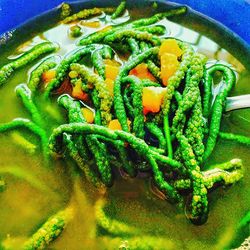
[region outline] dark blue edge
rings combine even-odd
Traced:
[[[138,1],[131,0],[127,0],[128,8],[140,8],[148,6],[154,2],[158,2],[158,12],[160,12],[174,7],[185,6],[187,7],[187,12],[184,16],[184,20],[180,17],[174,17],[169,19],[186,26],[185,19],[200,25],[200,32],[204,33],[208,37],[215,41],[218,41],[217,37],[227,41],[223,47],[228,51],[248,68],[250,68],[250,46],[243,39],[220,22],[213,19],[185,5],[172,2],[167,2],[163,0],[149,0],[145,1],[137,0]],[[2,48],[15,43],[17,38],[19,43],[26,41],[34,35],[47,29],[54,26],[60,19],[60,4],[58,6],[42,13],[22,23],[11,30],[0,35],[0,44]],[[115,6],[116,4],[114,0],[106,0],[105,2],[100,0],[85,0],[81,1],[74,1],[69,3],[74,13],[80,10],[79,9],[84,7],[89,8],[99,6],[99,7],[110,6]],[[29,32],[34,30],[35,33]]]

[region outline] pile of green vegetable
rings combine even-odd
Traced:
[[[197,52],[187,43],[171,38],[165,37],[166,27],[154,23],[167,17],[185,14],[186,8],[180,7],[151,17],[111,26],[105,29],[80,38],[77,49],[68,54],[61,60],[55,55],[47,57],[33,70],[27,84],[21,84],[16,87],[16,93],[21,99],[24,106],[30,113],[32,119],[18,118],[6,124],[0,124],[0,133],[23,127],[35,134],[40,140],[46,164],[50,164],[55,153],[72,158],[84,173],[87,179],[99,188],[111,187],[118,169],[133,179],[141,172],[151,172],[154,184],[164,195],[166,200],[184,207],[188,218],[195,224],[203,224],[207,221],[209,208],[208,194],[214,187],[234,184],[243,177],[243,167],[240,159],[236,159],[204,169],[204,165],[211,154],[219,137],[225,140],[234,140],[249,146],[250,138],[221,132],[220,127],[226,99],[236,82],[235,72],[229,67],[222,64],[216,64],[208,68],[205,56]],[[16,59],[0,68],[0,85],[4,85],[16,70],[49,53],[57,52],[59,45],[48,41],[37,45]],[[56,95],[58,103],[68,113],[68,123],[56,127],[50,136],[35,101],[39,94],[48,102],[53,101]],[[63,212],[59,212],[55,219],[51,218],[25,245],[24,249],[42,249],[61,232],[69,218]],[[126,9],[124,1],[114,12],[112,8],[103,9],[97,8],[85,10],[71,16],[69,5],[63,5],[63,24],[105,13],[111,13],[111,20],[119,17]],[[168,39],[182,52],[177,58],[177,68],[167,79],[163,78],[163,60],[161,54],[162,46]],[[145,111],[145,105],[143,101],[145,89],[163,91],[163,97],[159,111]],[[113,83],[111,92],[107,80],[106,71],[107,59],[121,65]],[[212,96],[213,76],[218,70],[222,75],[222,87],[216,96]],[[145,66],[148,77],[130,73],[141,63]],[[82,112],[82,108],[90,110],[94,115],[94,121],[90,122]],[[44,85],[44,73],[54,71],[53,77]],[[91,68],[83,63],[85,57],[91,58]],[[73,28],[74,36],[82,35],[78,28]],[[114,129],[109,125],[115,120],[119,127]],[[72,94],[78,88],[81,96]],[[65,84],[68,91],[61,91]]]

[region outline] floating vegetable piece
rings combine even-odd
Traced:
[[[142,63],[138,65],[133,69],[129,72],[129,75],[134,75],[139,78],[142,79],[148,79],[152,81],[156,81],[155,77],[152,75],[148,69],[148,68],[147,64],[143,63]]]
[[[179,62],[176,55],[168,53],[164,53],[161,57],[161,78],[164,86],[166,86],[168,85],[168,81],[170,77],[174,75],[178,68],[180,63]]]
[[[105,66],[105,70],[106,78],[113,80],[115,80],[119,72],[120,68],[120,66],[110,64],[106,63]]]
[[[181,57],[183,53],[183,52],[179,46],[176,40],[174,39],[168,39],[163,41],[160,47],[159,54],[160,58],[163,54],[167,53],[171,54],[176,55],[177,58]]]
[[[111,120],[108,125],[108,128],[112,130],[122,130],[122,128],[120,122],[119,123],[118,119],[113,119],[115,120]],[[128,119],[127,122],[127,123],[129,127],[131,123]]]
[[[161,106],[163,102],[164,96],[166,94],[167,90],[167,88],[157,87],[144,87],[143,90],[142,102],[143,104],[143,111],[145,115],[150,112],[156,113],[160,111]]]
[[[61,18],[63,19],[67,17],[71,14],[71,9],[70,5],[66,3],[62,3],[61,8]]]
[[[73,95],[71,96],[79,100],[85,101],[85,102],[89,100],[89,95],[82,90],[82,85],[80,81],[78,81],[74,87],[73,87],[71,95]]]
[[[97,28],[101,27],[101,25],[100,21],[84,21],[86,20],[82,21],[81,20],[80,25],[85,26],[91,28]]]
[[[106,78],[105,81],[106,84],[108,89],[111,96],[114,96],[114,80],[110,79],[111,78]]]
[[[42,74],[42,81],[46,84],[48,84],[51,80],[55,78],[56,74],[56,70],[52,69],[54,70],[50,70],[46,71]]]
[[[93,123],[94,121],[94,112],[92,111],[88,108],[81,108],[81,111],[83,115],[86,120],[87,123]]]
[[[74,25],[70,27],[69,31],[70,31],[69,33],[71,37],[76,38],[81,36],[82,35],[82,31],[81,27],[77,25]]]

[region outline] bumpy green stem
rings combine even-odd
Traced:
[[[199,165],[202,162],[205,148],[203,141],[204,137],[204,120],[202,114],[202,112],[201,97],[199,96],[197,101],[193,108],[191,115],[187,123],[187,127],[185,131],[185,134],[188,139],[189,142],[192,147],[196,157],[196,159]]]
[[[62,140],[62,133],[79,134],[94,134],[101,135],[107,138],[114,140],[120,140],[124,142],[128,142],[139,154],[143,156],[147,154],[152,154],[157,160],[170,166],[174,169],[181,169],[182,165],[178,162],[151,150],[144,140],[142,140],[129,133],[119,130],[113,131],[105,127],[91,124],[73,123],[71,124],[64,124],[53,130],[50,140],[49,146],[51,150],[56,151]]]
[[[106,84],[103,79],[102,79],[97,75],[92,72],[83,65],[78,64],[74,63],[75,64],[72,64],[70,68],[78,73],[81,77],[95,88],[98,93],[98,96],[100,100],[100,111],[103,125],[107,125],[112,118],[111,112],[111,108],[113,104],[113,98],[110,94]]]
[[[88,163],[90,160],[87,149],[84,143],[84,136],[73,136],[73,138],[64,135],[63,141],[65,142],[70,156],[74,159],[78,166],[82,169],[85,174],[86,178],[98,188],[103,188],[103,184],[100,181],[98,177],[93,170],[89,168]],[[67,95],[63,95],[58,99],[59,104],[68,110],[69,120],[71,123],[76,122],[86,123],[85,119],[82,114],[80,104],[78,101],[74,101],[72,98]],[[99,146],[91,142],[97,140],[91,135],[86,135],[86,142],[90,142],[87,144],[91,144],[90,150],[93,154],[99,151]],[[99,161],[96,161],[96,165],[101,164],[103,163]],[[75,144],[71,141],[76,141],[76,146]]]
[[[66,208],[68,209],[63,210],[52,216],[44,223],[41,227],[24,245],[22,249],[27,250],[35,250],[46,249],[48,245],[58,237],[62,232],[66,226],[67,224],[71,219],[73,215],[73,212],[71,208]]]
[[[115,42],[120,41],[123,39],[128,38],[133,38],[140,41],[146,41],[151,43],[155,46],[160,45],[161,42],[159,37],[152,35],[151,33],[140,31],[133,29],[122,29],[115,32],[110,35],[106,36],[104,40],[105,43],[111,44]]]
[[[98,15],[102,14],[103,10],[100,8],[94,8],[92,9],[85,9],[79,12],[65,18],[62,22],[64,23],[68,23],[79,20],[84,19],[86,19],[92,16]]]
[[[135,67],[143,61],[149,58],[158,54],[159,48],[155,47],[150,49],[149,49],[139,55],[134,57],[133,60],[129,61],[125,64],[123,66],[120,70],[120,71],[115,81],[114,86],[114,106],[116,115],[124,131],[128,132],[129,130],[127,122],[127,117],[122,94],[122,78],[128,75],[129,71]]]
[[[189,174],[189,176],[192,182],[192,190],[193,190],[191,206],[191,221],[198,224],[203,223],[207,220],[208,210],[207,189],[206,189],[202,174],[195,158],[192,148],[189,143],[187,138],[185,136],[181,135],[178,134],[177,137],[180,144],[182,155],[184,162]]]
[[[54,43],[49,42],[45,42],[35,46],[30,50],[26,52],[22,55],[21,56],[0,68],[0,86],[5,83],[15,70],[20,68],[30,63],[42,55],[53,52],[58,49],[58,45]]]
[[[124,12],[126,8],[126,1],[122,1],[111,16],[111,19],[115,19],[122,15]]]
[[[223,139],[228,140],[234,141],[241,144],[248,146],[250,146],[250,137],[245,136],[231,133],[219,132],[219,137]]]
[[[166,32],[166,27],[162,25],[156,25],[152,26],[146,26],[135,28],[133,29],[138,30],[144,32],[146,32],[157,35],[164,35]]]
[[[151,25],[165,18],[171,17],[172,16],[181,15],[186,13],[187,9],[185,6],[182,6],[178,8],[171,9],[165,12],[156,14],[154,16],[147,18],[137,20],[132,22],[133,27],[138,27]]]
[[[203,69],[205,62],[204,56],[198,53],[193,56],[190,67],[187,74],[186,81],[185,89],[184,90],[182,99],[174,117],[172,125],[172,130],[173,134],[176,134],[178,130],[182,130],[184,125],[186,112],[187,112],[194,106],[197,101],[197,100],[200,95],[199,87],[198,87],[201,80],[203,76]]]
[[[56,70],[56,77],[53,79],[52,80],[47,87],[44,94],[45,98],[47,99],[53,90],[59,87],[62,82],[67,75],[68,72],[72,63],[75,63],[79,61],[86,55],[91,53],[91,52],[97,47],[89,45],[91,46],[87,46],[79,48],[73,51],[65,57],[59,65]]]
[[[81,106],[79,102],[78,101],[74,101],[70,96],[66,95],[63,95],[58,98],[58,104],[62,106],[68,111],[68,115],[69,121],[70,123],[77,122],[86,122],[81,111]],[[87,149],[84,142],[84,138],[81,136],[76,137],[78,138],[73,138],[79,151],[79,153],[84,160],[87,161],[89,160],[88,150]]]
[[[105,72],[105,63],[104,65],[103,59],[112,59],[114,54],[112,48],[106,45],[101,48],[96,50],[93,52],[91,57],[93,65],[97,72],[99,76],[103,78],[104,79],[106,79]]]
[[[48,149],[48,139],[46,134],[45,131],[38,126],[34,123],[27,119],[17,118],[8,123],[2,124],[0,126],[0,133],[12,130],[19,128],[25,128],[29,130],[40,138],[41,142],[41,145],[45,158],[48,159],[48,154],[49,156]]]
[[[143,113],[142,98],[142,94],[143,86],[140,79],[134,76],[128,76],[122,79],[122,83],[129,83],[132,85],[133,91],[132,97],[133,97],[134,118],[133,125],[133,131],[137,137],[142,138],[143,138],[145,133],[144,128],[144,118]]]
[[[104,31],[100,32],[96,32],[80,40],[79,44],[82,45],[87,45],[95,43],[99,43],[107,36],[112,34],[116,31],[121,30],[121,28],[125,28],[125,29],[137,27],[147,26],[155,23],[167,17],[184,14],[186,11],[186,7],[179,7],[181,8],[172,9],[163,13],[159,13],[151,17],[134,21],[128,24],[111,27],[111,29]]]
[[[26,84],[19,84],[16,88],[16,93],[21,99],[25,107],[32,117],[32,121],[38,125],[38,126],[43,127],[44,123],[42,118],[36,106],[33,101],[31,91],[27,86]]]
[[[55,61],[54,62],[55,57],[51,57],[47,59],[46,59],[39,64],[31,73],[30,78],[27,85],[33,93],[34,92],[38,89],[40,81],[41,81],[41,77],[43,73],[53,68],[57,65]]]
[[[218,94],[215,99],[212,109],[212,110],[209,133],[208,137],[205,151],[204,156],[204,160],[205,160],[209,157],[213,150],[215,146],[218,134],[219,134],[220,126],[223,110],[225,106],[225,104],[226,98],[234,85],[236,80],[235,74],[232,69],[224,65],[216,64],[210,68],[210,77],[212,77],[212,74],[217,71],[222,71],[223,75],[226,85]]]
[[[101,182],[99,178],[94,171],[90,168],[91,163],[89,160],[87,163],[86,159],[83,159],[79,153],[79,151],[78,149],[74,144],[72,140],[69,135],[64,135],[64,139],[63,140],[65,144],[69,154],[72,159],[74,159],[74,160],[80,169],[84,172],[86,179],[96,187],[96,188],[105,190],[105,188],[104,184]]]
[[[213,188],[216,184],[220,183],[223,185],[229,185],[233,184],[237,182],[243,178],[243,171],[237,167],[236,169],[229,171],[225,170],[222,168],[220,168],[220,164],[219,164],[212,169],[207,171],[201,172],[203,176],[203,182],[207,189],[209,189]],[[190,179],[184,179],[176,181],[174,185],[176,189],[180,190],[183,189],[188,189],[192,188],[192,183]],[[225,165],[229,165],[226,167],[234,168],[234,166],[231,162],[223,163]]]
[[[149,122],[145,124],[150,133],[155,136],[158,140],[159,144],[159,148],[164,150],[165,152],[166,146],[166,141],[164,135],[162,131],[158,126],[151,122]]]
[[[131,38],[128,39],[128,44],[129,44],[132,55],[137,55],[139,52],[140,51],[138,43],[136,40],[137,39]]]
[[[192,60],[193,54],[194,53],[192,47],[185,43],[181,42],[178,41],[178,44],[181,49],[182,49],[183,53],[182,57],[181,62],[178,69],[173,76],[170,77],[168,81],[168,90],[165,96],[164,97],[164,102],[162,106],[164,116],[165,115],[167,115],[169,113],[170,109],[170,104],[175,91],[179,86],[180,83],[183,78],[184,78],[189,66],[190,66]]]
[[[169,158],[173,158],[173,152],[171,139],[170,130],[169,124],[169,120],[167,115],[165,115],[164,118],[163,122],[164,124],[164,134],[166,139],[166,143],[167,147],[168,155]]]

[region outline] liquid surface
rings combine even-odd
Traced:
[[[42,157],[38,145],[34,155],[30,154],[12,140],[12,132],[0,135],[0,165],[1,169],[11,166],[27,173],[34,179],[34,186],[29,182],[7,173],[3,175],[8,188],[0,194],[0,205],[1,209],[0,222],[0,242],[3,241],[7,244],[17,244],[14,242],[22,242],[36,231],[43,222],[51,215],[70,204],[75,208],[76,215],[58,239],[50,245],[49,249],[68,249],[72,250],[91,249],[112,249],[112,244],[109,240],[109,235],[104,232],[99,232],[95,222],[94,205],[99,196],[91,186],[82,176],[76,176],[72,180],[70,172],[71,162],[62,159],[53,163],[52,169],[44,168]],[[116,179],[114,186],[106,192],[107,204],[105,211],[109,217],[114,218],[138,229],[146,235],[164,237],[166,242],[166,248],[173,249],[222,249],[228,245],[240,220],[250,208],[250,198],[249,194],[250,178],[248,172],[250,168],[250,149],[232,142],[219,140],[212,155],[204,168],[216,163],[221,163],[236,158],[241,158],[246,169],[244,179],[232,187],[214,189],[209,197],[210,214],[207,223],[201,226],[195,226],[188,221],[182,211],[178,211],[176,207],[157,197],[151,192],[150,178],[123,179],[122,177]],[[159,22],[167,27],[169,35],[190,43],[200,52],[208,56],[212,60],[222,60],[232,65],[238,73],[238,82],[230,95],[250,94],[249,74],[243,65],[224,49],[225,44],[213,42],[204,35],[169,21]],[[28,80],[28,70],[30,66],[17,71],[5,86],[0,88],[1,103],[0,108],[0,123],[7,122],[17,117],[29,117],[29,114],[25,112],[20,101],[16,96],[14,90],[15,86]],[[7,62],[6,57],[11,55],[12,57],[20,53],[20,49],[27,49],[35,44],[47,39],[59,43],[61,47],[57,54],[63,55],[74,48],[76,40],[68,37],[69,25],[61,24],[42,33],[15,50],[11,47],[7,48],[0,56],[1,66]],[[250,136],[250,110],[239,110],[224,115],[221,130],[234,133]],[[66,122],[65,112],[54,104],[49,105],[38,101],[38,105],[42,110],[49,131],[61,124]],[[36,138],[26,133],[26,138],[37,146]],[[130,11],[133,18],[140,17],[145,14]],[[96,30],[84,27],[85,35]],[[102,21],[101,29],[109,24]]]

